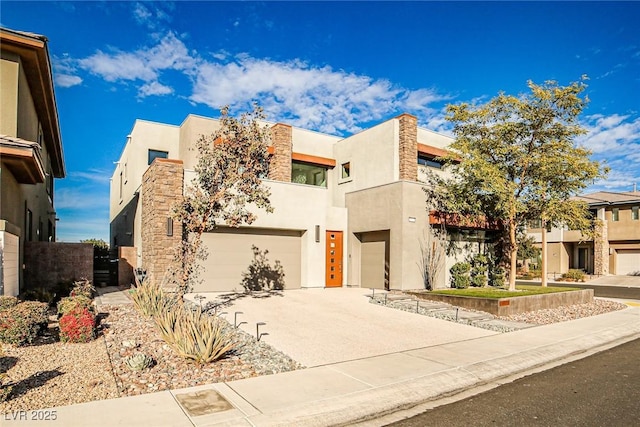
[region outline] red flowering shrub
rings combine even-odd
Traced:
[[[60,333],[61,342],[83,343],[91,341],[95,335],[95,323],[96,319],[94,314],[87,308],[76,308],[61,317],[59,321]]]

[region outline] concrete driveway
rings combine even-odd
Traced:
[[[243,312],[237,319],[247,323],[240,326],[245,332],[256,335],[256,322],[266,322],[260,329],[269,334],[262,337],[264,341],[308,367],[328,364],[472,339],[496,334],[495,332],[389,308],[369,303],[370,290],[359,288],[338,288],[334,289],[310,289],[290,290],[265,298],[242,297],[235,300],[223,309],[229,314],[222,315],[233,324],[235,311]],[[213,293],[198,293],[206,298],[202,303],[220,298],[221,294]],[[187,294],[186,298],[193,300],[194,294]]]
[[[589,284],[605,286],[613,286],[636,287],[640,287],[640,276],[616,275],[611,275],[609,276],[604,276],[591,280],[587,282]]]

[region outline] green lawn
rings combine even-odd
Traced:
[[[544,287],[532,285],[516,285],[516,291],[511,291],[495,288],[478,288],[456,289],[436,290],[429,292],[433,294],[438,294],[458,296],[496,299],[517,296],[525,296],[568,291],[580,290],[576,288],[564,287]]]

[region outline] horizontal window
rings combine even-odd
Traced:
[[[152,165],[150,164],[157,158],[161,158],[165,159],[168,158],[168,152],[164,151],[149,149],[148,152],[148,165]]]
[[[317,186],[323,187],[327,188],[327,168],[317,165],[293,161],[292,164],[292,168],[291,181],[294,183]]]
[[[443,162],[438,161],[435,156],[420,153],[417,160],[419,165],[422,165],[434,168],[441,169],[443,166]]]

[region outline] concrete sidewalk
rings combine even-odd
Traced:
[[[269,426],[273,425],[320,426],[350,424],[371,420],[370,425],[381,425],[378,417],[419,406],[437,398],[497,383],[507,378],[570,359],[580,358],[636,338],[640,337],[640,307],[631,303],[628,309],[612,313],[508,333],[483,337],[290,372],[198,387],[54,408],[57,425],[72,426]],[[3,426],[41,425],[42,421],[30,421],[33,414],[47,411],[26,412],[28,421],[10,419],[17,414],[2,414]]]

